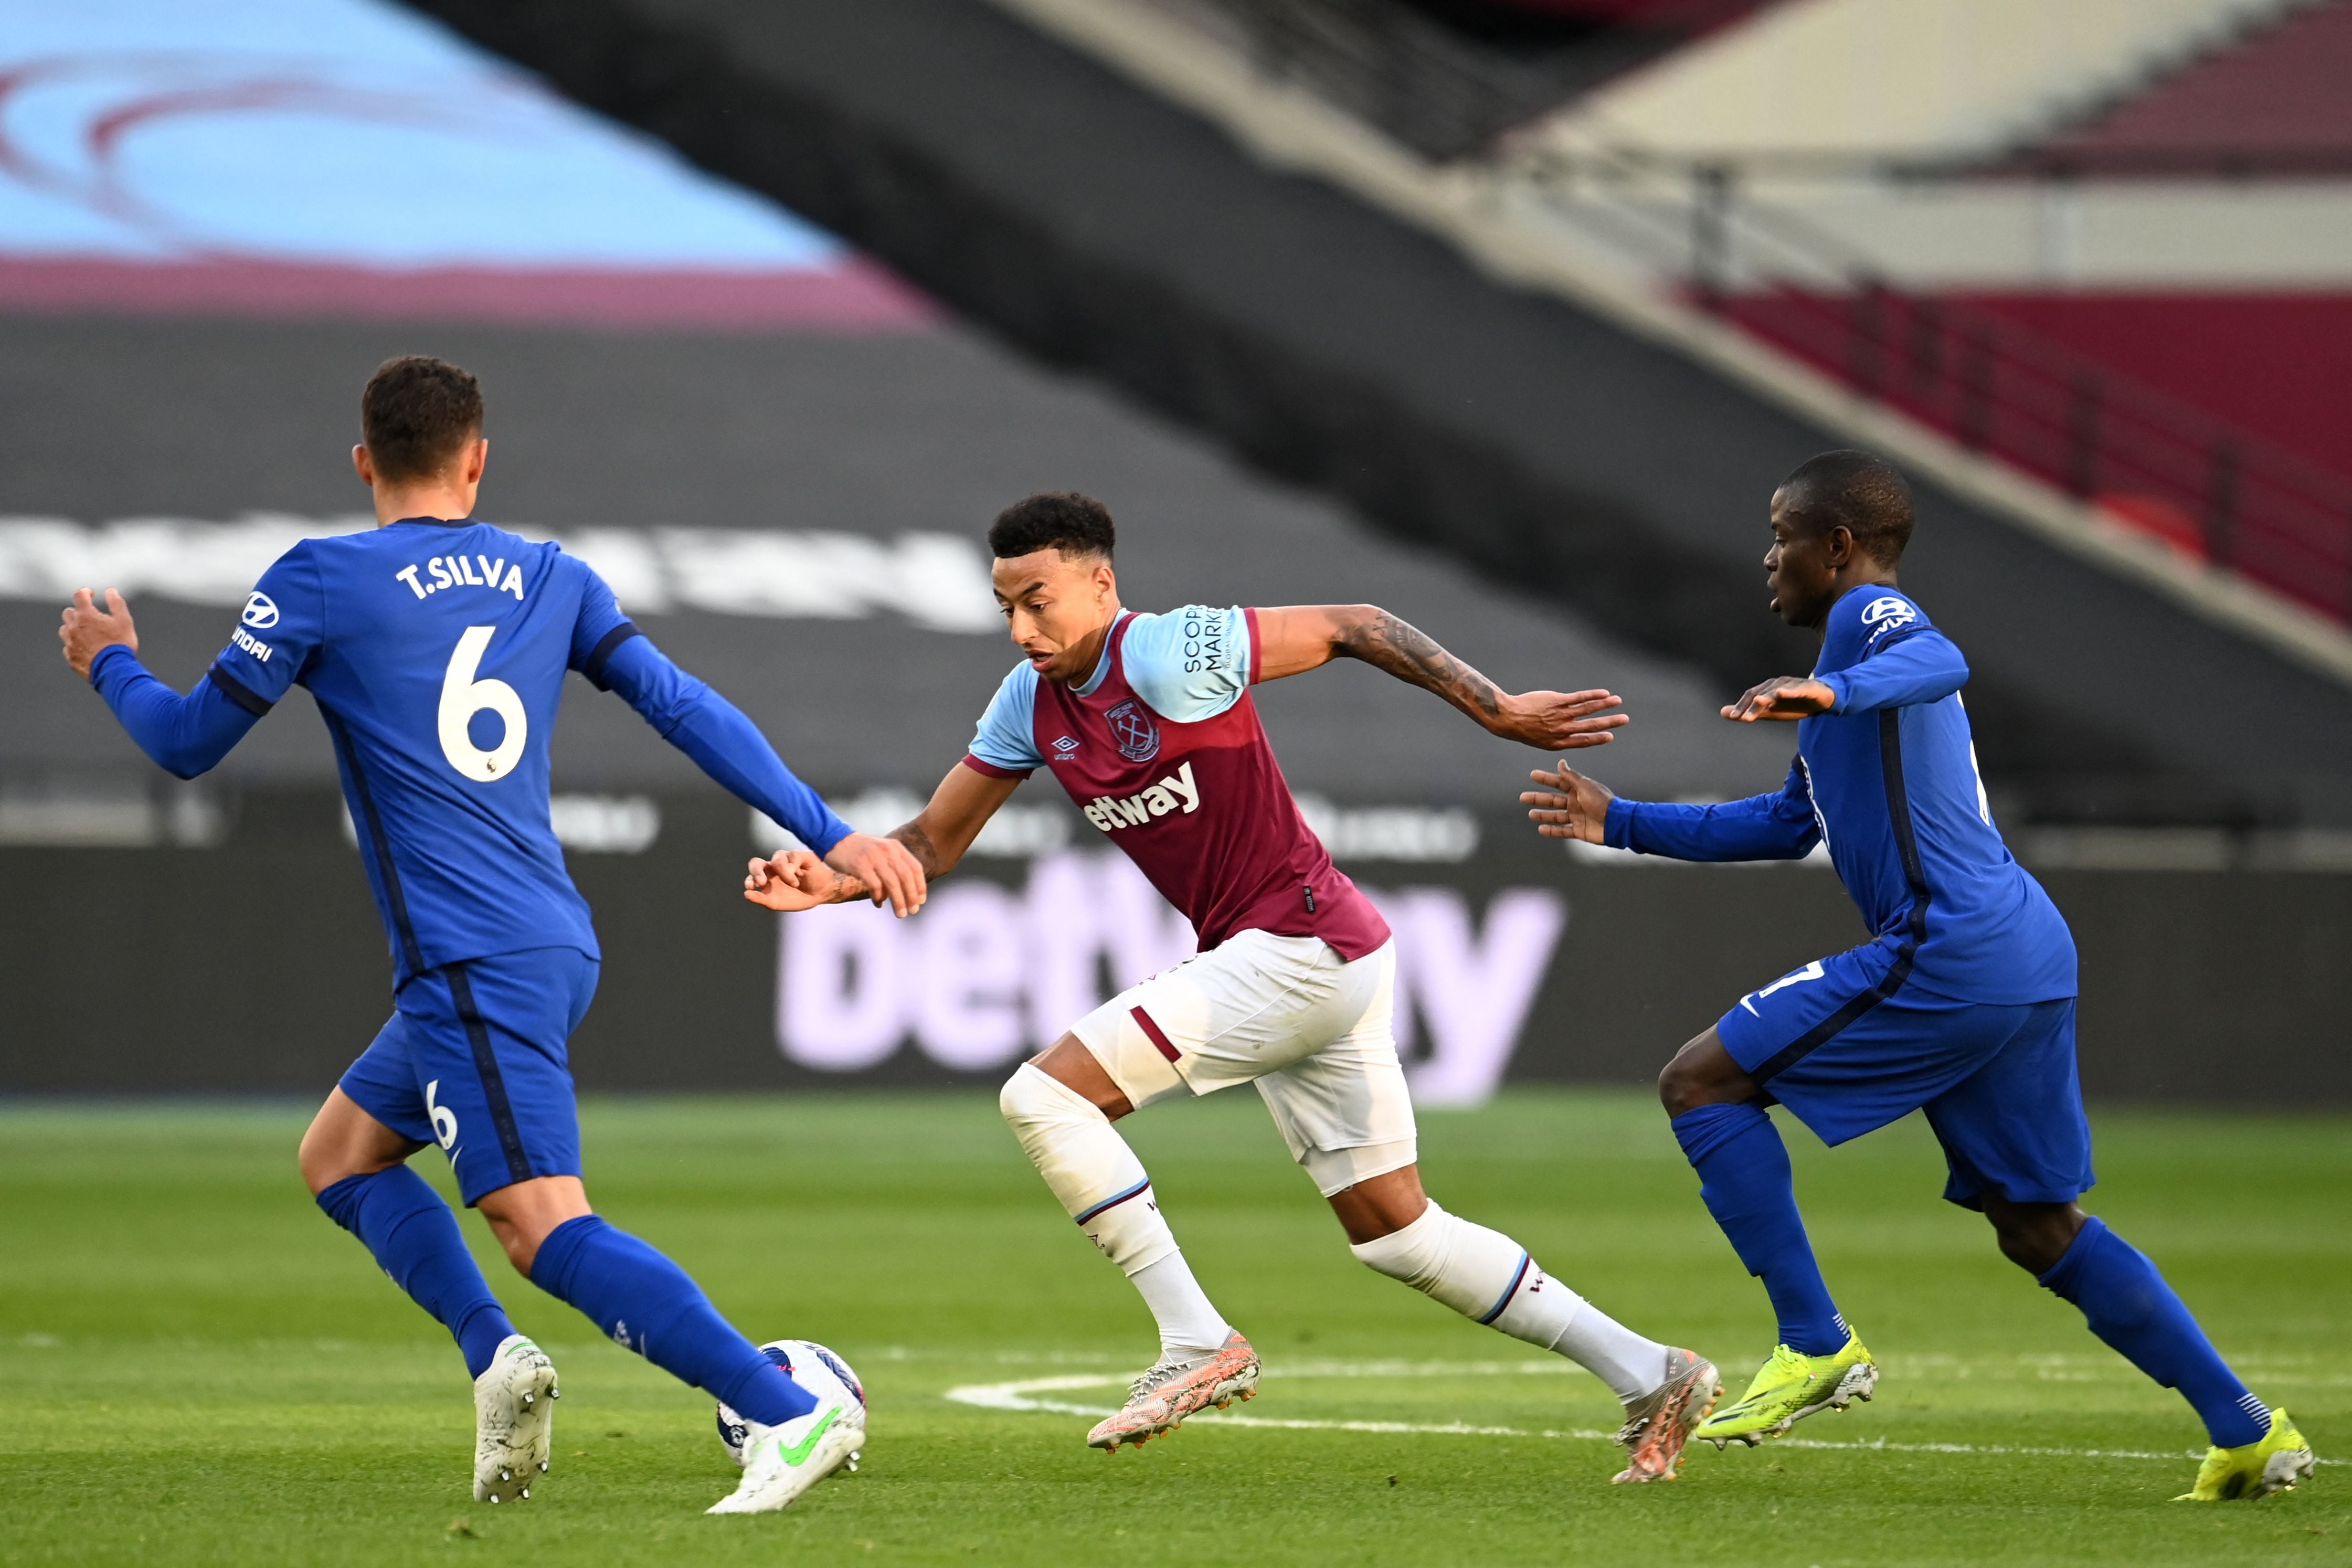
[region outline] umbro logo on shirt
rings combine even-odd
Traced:
[[[1074,737],[1064,735],[1052,742],[1053,749],[1061,755],[1066,757],[1079,748],[1081,742]]]

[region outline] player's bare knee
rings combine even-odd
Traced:
[[[539,1245],[543,1237],[528,1237],[519,1227],[493,1220],[489,1223],[491,1230],[514,1269],[526,1279],[530,1279]]]
[[[1658,1081],[1661,1102],[1670,1116],[1677,1117],[1706,1105],[1740,1103],[1759,1099],[1763,1091],[1729,1054],[1712,1027],[1683,1047],[1662,1070]]]
[[[350,1173],[341,1171],[329,1140],[322,1135],[319,1124],[314,1121],[302,1137],[297,1151],[298,1167],[308,1189],[315,1196]]]
[[[297,1149],[298,1167],[306,1184],[314,1196],[346,1178],[385,1168],[385,1163],[352,1135],[352,1130],[331,1113],[332,1108],[323,1109],[306,1131]]]
[[[2063,1251],[2053,1252],[2042,1244],[2042,1238],[2033,1228],[2015,1223],[2006,1224],[1996,1221],[1994,1226],[1997,1244],[2005,1258],[2029,1272],[2038,1275],[2046,1271]]]
[[[1403,1231],[1421,1218],[1434,1204],[1425,1195],[1415,1165],[1409,1165],[1369,1177],[1326,1195],[1351,1246],[1361,1246]]]
[[[2020,1267],[2039,1276],[2055,1266],[2072,1246],[2086,1217],[2075,1204],[2015,1204],[1996,1196],[1986,1198],[1985,1212],[2002,1254]]]
[[[1052,1046],[1024,1064],[1024,1069],[1033,1069],[1062,1089],[1093,1105],[1112,1121],[1131,1112],[1133,1106],[1090,1048],[1074,1034],[1065,1034]],[[1021,1079],[1022,1071],[1016,1071],[1015,1081]],[[1008,1082],[1007,1092],[1014,1087]]]
[[[1690,1050],[1687,1047],[1667,1063],[1659,1075],[1657,1085],[1661,1104],[1670,1116],[1678,1116],[1706,1102],[1699,1075],[1694,1071],[1690,1063]]]
[[[539,1248],[555,1226],[550,1215],[535,1212],[527,1206],[513,1211],[504,1206],[494,1208],[491,1202],[499,1194],[493,1194],[478,1205],[493,1236],[517,1272],[528,1279]]]

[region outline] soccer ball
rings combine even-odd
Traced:
[[[813,1342],[788,1339],[771,1342],[760,1347],[768,1359],[821,1402],[856,1402],[863,1411],[866,1403],[860,1381],[845,1361],[829,1348]],[[748,1423],[723,1401],[716,1408],[717,1429],[721,1442],[739,1468],[743,1463],[742,1447],[749,1435]]]

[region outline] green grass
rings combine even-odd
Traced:
[[[0,1563],[511,1563],[717,1564],[747,1562],[1085,1563],[1121,1551],[1149,1563],[1683,1562],[1754,1564],[1918,1562],[2323,1563],[2352,1560],[2352,1469],[2326,1467],[2303,1492],[2255,1504],[2176,1508],[2191,1460],[1986,1453],[1988,1447],[2188,1452],[2203,1439],[2179,1398],[2149,1385],[1995,1253],[1982,1221],[1938,1202],[1940,1160],[1916,1120],[1832,1153],[1792,1131],[1801,1194],[1833,1289],[1885,1366],[1877,1403],[1799,1428],[1800,1437],[1913,1447],[1701,1449],[1675,1486],[1613,1489],[1614,1448],[1575,1434],[1613,1426],[1616,1408],[1591,1377],[1513,1371],[1552,1360],[1467,1323],[1358,1266],[1251,1095],[1160,1108],[1128,1124],[1203,1281],[1270,1366],[1253,1417],[1469,1424],[1525,1436],[1201,1426],[1116,1458],[1083,1447],[1087,1415],[983,1409],[944,1397],[955,1386],[1132,1371],[1156,1346],[1134,1294],[1069,1226],[981,1096],[593,1102],[585,1115],[592,1190],[605,1214],[677,1256],[754,1337],[813,1336],[844,1352],[866,1379],[874,1411],[866,1466],[782,1516],[707,1520],[698,1511],[732,1484],[704,1397],[679,1388],[507,1271],[475,1219],[467,1221],[496,1287],[563,1369],[556,1470],[530,1504],[495,1510],[468,1500],[470,1405],[456,1351],[306,1199],[292,1168],[302,1112],[275,1108],[0,1108]],[[2100,1116],[2100,1211],[2161,1263],[2259,1393],[2292,1409],[2323,1455],[2352,1453],[2352,1126],[2343,1119]],[[1766,1302],[1710,1225],[1655,1106],[1630,1097],[1529,1093],[1423,1123],[1423,1172],[1447,1206],[1515,1234],[1555,1272],[1643,1331],[1706,1351],[1741,1382],[1771,1339]],[[1372,1361],[1415,1363],[1413,1376],[1350,1373]],[[1109,1385],[1048,1396],[1099,1405]]]

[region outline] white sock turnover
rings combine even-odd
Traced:
[[[1396,1232],[1350,1247],[1360,1261],[1484,1324],[1569,1358],[1598,1375],[1623,1403],[1657,1390],[1663,1384],[1668,1348],[1633,1333],[1538,1267],[1522,1247],[1501,1234],[1449,1214],[1433,1200],[1418,1220]]]
[[[1025,1063],[1006,1081],[999,1107],[1019,1142],[1054,1194],[1097,1247],[1133,1280],[1159,1323],[1164,1350],[1181,1354],[1214,1351],[1231,1331],[1196,1283],[1160,1209],[1140,1162],[1097,1106],[1032,1064]]]

